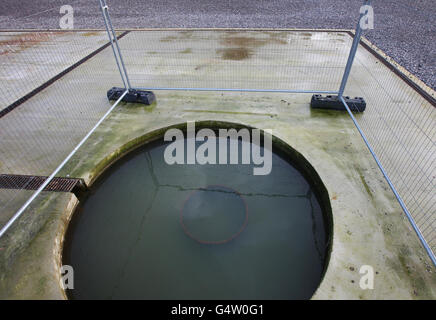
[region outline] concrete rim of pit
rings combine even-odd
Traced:
[[[321,206],[325,225],[326,239],[326,248],[324,265],[320,281],[312,296],[314,296],[323,283],[325,275],[329,266],[333,243],[333,214],[328,191],[321,179],[320,175],[304,156],[285,141],[272,134],[272,141],[273,145],[276,149],[280,153],[297,168],[311,186]],[[145,145],[163,137],[165,132],[170,129],[179,129],[185,132],[187,124],[186,122],[182,122],[150,131],[138,137],[131,140],[120,147],[107,156],[97,164],[92,172],[92,176],[87,185],[90,187],[95,184],[111,166],[124,157]],[[228,129],[233,128],[238,130],[244,128],[251,129],[259,129],[262,137],[270,134],[261,128],[256,128],[250,125],[225,121],[207,120],[195,121],[196,131],[203,128],[217,128]],[[69,230],[70,223],[77,209],[79,202],[66,211],[67,218],[65,231],[58,235],[57,243],[60,256],[56,260],[59,270],[63,264],[63,256],[65,240]],[[61,287],[65,299],[69,299],[69,295],[65,289]],[[60,274],[58,283],[61,283]]]

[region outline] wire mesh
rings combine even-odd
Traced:
[[[1,26],[11,23],[16,30],[0,33],[0,173],[49,176],[55,169],[110,108],[106,98],[106,91],[113,86],[123,86],[109,43],[97,0],[91,13],[82,0],[70,1],[75,10],[75,30],[88,26],[89,20],[98,30],[77,31],[59,30],[59,8],[64,5],[63,1],[43,1],[38,12],[24,9],[22,17],[0,17]],[[249,31],[228,29],[219,31],[203,30],[170,31],[166,30],[136,30],[129,33],[117,32],[126,67],[133,87],[174,88],[191,88],[316,91],[338,91],[352,41],[348,33],[335,31],[313,32],[309,30],[283,30]],[[434,186],[435,158],[435,104],[408,85],[405,90],[404,81],[379,60],[369,59],[371,52],[359,46],[345,94],[352,96],[363,96],[369,106],[357,118],[375,151],[431,248],[436,252],[436,230]],[[4,225],[31,195],[32,191],[19,189],[0,189],[0,225]],[[39,218],[27,212],[21,225],[23,236],[26,232],[26,221]],[[36,20],[39,29],[51,30],[34,33],[23,30],[35,26]],[[43,201],[49,194],[43,192],[37,201]],[[430,22],[429,15],[425,15],[426,23]]]
[[[49,176],[112,106],[107,102],[106,93],[111,86],[122,86],[121,80],[104,26],[98,2],[94,6],[95,18],[100,20],[100,30],[75,31],[60,28],[59,20],[64,14],[60,13],[60,8],[66,3],[56,0],[46,2],[38,8],[42,10],[32,14],[23,8],[21,17],[14,17],[14,30],[0,32],[0,173],[37,176]],[[15,241],[10,243],[8,233],[2,238],[0,247],[9,248],[4,254],[11,254],[15,250],[14,246],[24,246],[28,241],[46,221],[46,213],[36,211],[52,194],[43,191],[35,200],[39,205],[31,205],[19,220],[19,232],[14,232]],[[16,186],[16,189],[0,189],[0,226],[4,226],[32,195],[36,191],[26,190],[26,186]],[[75,9],[74,17],[80,17],[81,1],[70,1],[69,5]],[[40,30],[36,32],[25,30],[29,21],[38,21]],[[75,20],[74,29],[80,29],[81,25]],[[4,17],[0,18],[2,25],[8,24]],[[54,19],[44,19],[48,16],[54,16]]]
[[[272,89],[283,90],[336,91],[340,83],[348,52],[351,38],[343,32],[271,31],[258,32],[237,30],[216,31],[204,30],[191,30],[187,31],[134,31],[120,41],[129,76],[133,87],[174,88],[199,88],[246,89],[265,90]],[[258,75],[262,73],[262,81]]]
[[[98,1],[95,2],[94,11],[90,14],[88,3],[82,13],[83,1],[73,1],[68,4],[74,8],[74,29],[79,29],[90,20],[95,21],[100,20],[100,30],[73,31],[59,28],[60,8],[65,4],[61,1],[48,1],[35,12],[24,10],[21,17],[6,17],[1,20],[2,26],[11,22],[15,30],[1,33],[0,76],[2,80],[0,103],[1,167],[2,174],[15,174],[49,176],[54,170],[108,109],[106,90],[113,86],[122,86],[109,44]],[[214,32],[207,30],[190,31],[136,31],[129,34],[118,32],[120,44],[132,84],[136,87],[181,88],[201,88],[293,90],[334,90],[339,85],[351,38],[343,32],[277,31],[254,32],[246,31],[230,31]],[[5,224],[31,194],[24,188],[14,190],[0,190],[1,224]],[[34,26],[38,22],[39,32],[26,32],[26,28]],[[256,75],[260,73],[269,74],[261,82]],[[16,30],[18,25],[22,30]]]
[[[367,102],[367,108],[363,113],[357,114],[356,118],[368,141],[381,163],[420,231],[432,251],[433,261],[436,250],[436,217],[434,213],[436,206],[435,188],[436,154],[436,107],[434,92],[423,84],[417,86],[409,80],[413,75],[403,75],[398,66],[387,57],[382,55],[380,60],[371,59],[374,54],[378,54],[367,40],[363,39],[362,45],[359,45],[345,93],[350,96],[363,96]]]

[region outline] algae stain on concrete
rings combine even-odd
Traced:
[[[370,187],[369,186],[365,179],[361,169],[359,167],[355,166],[354,166],[356,171],[358,172],[360,179],[367,193],[371,198],[372,200],[374,197]]]
[[[155,110],[155,109],[157,105],[157,101],[154,101],[151,105],[145,106],[144,110],[148,113],[150,113]]]
[[[240,48],[234,48],[218,49],[216,53],[220,54],[222,59],[225,60],[236,60],[236,61],[250,58],[253,54],[253,50],[242,47],[238,47]]]
[[[398,274],[402,280],[408,282],[407,288],[408,286],[412,291],[410,292],[412,297],[418,299],[433,299],[433,294],[431,288],[424,277],[421,274],[419,269],[423,266],[415,260],[412,253],[409,248],[403,245],[399,247],[399,250],[395,254],[397,255],[397,259],[393,258],[388,259],[390,267]]]
[[[86,37],[95,36],[99,35],[101,33],[97,32],[88,32],[81,34]]]
[[[227,48],[217,49],[217,53],[220,54],[223,60],[242,60],[250,58],[254,54],[254,49],[269,44],[287,44],[287,41],[281,38],[280,35],[276,36],[270,34],[268,38],[264,38],[245,36],[238,36],[226,34],[221,39],[220,43]]]
[[[263,38],[243,36],[224,36],[221,40],[221,44],[227,46],[236,47],[234,46],[243,47],[253,47],[251,48],[263,46],[267,44],[287,44],[287,40],[283,39],[281,34],[274,35],[270,33],[268,38]]]
[[[363,175],[361,174],[359,175],[363,185],[364,185],[366,191],[371,197],[372,195],[372,193],[368,185],[365,180]]]
[[[134,112],[134,113],[138,112],[142,112],[139,110],[143,109],[145,112],[149,113],[153,111],[156,107],[157,105],[157,101],[155,100],[152,104],[148,105],[145,105],[141,103],[127,103],[123,102],[119,104],[119,108],[118,109],[124,111],[122,112],[130,113]]]
[[[173,35],[172,36],[168,36],[160,39],[160,42],[169,42],[174,41],[178,39],[179,38]]]
[[[253,37],[240,36],[236,37],[233,36],[229,37],[227,36],[223,38],[222,39],[221,43],[226,46],[236,47],[257,47],[262,46],[266,44],[268,40],[266,39],[261,39]]]
[[[287,31],[267,31],[263,33],[267,35],[270,37],[270,41],[279,44],[287,44],[289,43],[289,39],[290,33]]]
[[[230,111],[212,110],[199,110],[185,109],[184,112],[206,113],[226,114],[237,115],[241,115],[260,116],[266,116],[271,118],[276,117],[277,117],[277,114],[265,113],[245,112]]]
[[[181,31],[174,35],[169,35],[165,37],[160,39],[161,42],[170,42],[178,40],[186,40],[191,39],[194,34],[194,31]]]
[[[192,53],[192,49],[191,48],[187,48],[187,49],[180,51],[178,52],[182,54],[187,54]]]

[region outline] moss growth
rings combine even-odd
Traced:
[[[369,196],[370,195],[372,197],[373,197],[372,193],[366,181],[365,180],[363,175],[361,174],[359,174],[359,176],[363,185],[364,185],[365,189]]]
[[[192,53],[192,49],[191,48],[187,48],[187,49],[180,51],[178,52],[182,54],[187,54]]]
[[[253,50],[241,47],[236,48],[217,49],[216,53],[222,56],[220,57],[224,60],[235,60],[237,61],[246,59],[250,58],[253,54]]]
[[[273,117],[277,117],[277,114],[264,113],[246,112],[229,111],[211,110],[197,110],[185,109],[184,112],[188,112],[205,113],[212,113],[223,114],[242,115],[264,116]]]

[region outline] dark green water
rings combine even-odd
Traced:
[[[68,230],[64,262],[74,267],[74,290],[67,290],[71,298],[80,299],[306,299],[311,297],[320,283],[326,258],[326,229],[320,205],[309,184],[296,168],[279,155],[273,153],[271,174],[264,176],[253,176],[253,165],[167,165],[164,160],[165,143],[152,143],[131,154],[110,168],[95,185],[91,194],[79,207]]]

